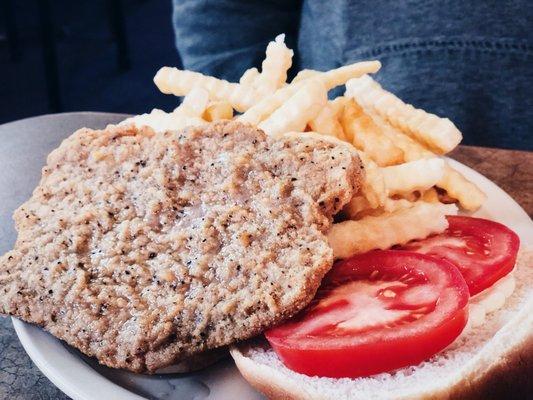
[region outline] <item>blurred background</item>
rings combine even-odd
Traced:
[[[101,0],[81,1],[59,0],[0,0],[1,9],[0,36],[0,123],[53,112],[80,111],[98,111],[144,113],[155,107],[169,110],[177,106],[177,98],[160,94],[152,82],[155,72],[163,65],[180,66],[179,57],[174,44],[174,35],[172,27],[172,3],[166,0]]]

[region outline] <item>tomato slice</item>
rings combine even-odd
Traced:
[[[461,333],[467,321],[468,289],[459,271],[447,261],[417,253],[393,250],[377,250],[337,262],[326,276],[315,298],[308,307],[294,318],[266,332],[265,336],[274,350],[287,367],[297,372],[312,376],[336,377],[361,377],[394,370],[405,366],[418,364],[446,347]]]
[[[444,233],[430,237],[426,239],[409,243],[400,248],[443,258],[454,264],[460,271],[468,285],[471,297],[476,294],[491,286],[500,279],[512,271],[515,265],[520,243],[518,235],[502,224],[485,219],[462,216],[446,216],[450,226]]]

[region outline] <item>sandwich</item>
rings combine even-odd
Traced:
[[[527,398],[532,391],[533,331],[532,255],[512,230],[494,221],[468,216],[482,206],[487,196],[442,156],[457,146],[463,136],[452,122],[405,103],[368,76],[381,68],[378,61],[359,62],[324,72],[304,70],[286,82],[293,55],[281,35],[268,45],[261,72],[254,68],[245,72],[238,84],[193,72],[163,66],[153,80],[163,93],[185,97],[171,113],[156,109],[102,130],[79,129],[48,156],[40,182],[30,199],[14,212],[18,237],[13,250],[0,257],[0,312],[39,326],[104,365],[138,373],[187,372],[206,367],[230,352],[241,374],[254,387],[271,399],[456,399]],[[345,94],[329,101],[328,91],[346,84]]]

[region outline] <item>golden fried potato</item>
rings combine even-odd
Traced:
[[[320,82],[314,81],[309,81],[287,101],[269,117],[259,124],[259,128],[268,134],[273,135],[291,131],[303,131],[307,123],[318,114],[327,102],[327,92],[324,86]]]
[[[368,201],[371,208],[377,208],[383,206],[388,196],[388,192],[386,188],[384,178],[380,167],[375,163],[363,152],[358,152],[364,167],[365,173],[365,178],[361,188],[361,193]]]
[[[347,81],[347,95],[352,97],[362,106],[376,112],[390,123],[415,139],[423,143],[440,154],[446,153],[454,149],[462,139],[462,134],[448,118],[441,118],[405,103],[393,94],[385,90],[369,76],[365,76]]]
[[[368,216],[356,221],[349,220],[334,224],[328,233],[328,239],[336,259],[348,257],[375,249],[386,249],[398,244],[404,244],[411,240],[425,238],[431,234],[443,232],[448,226],[445,215],[453,215],[457,213],[457,207],[452,204],[448,205],[417,202],[413,206],[377,216]]]
[[[443,177],[445,164],[444,160],[437,158],[423,159],[388,167],[381,169],[389,197],[396,194],[404,194],[416,191],[424,191],[436,185]]]
[[[235,83],[231,83],[227,81],[204,75],[200,73],[168,67],[162,67],[157,73],[154,78],[154,82],[161,92],[167,94],[172,94],[178,96],[186,96],[193,88],[202,88],[208,91],[210,100],[218,100],[227,101],[231,104],[233,108],[240,112],[244,112],[257,102],[261,96],[253,88]]]
[[[208,122],[198,117],[190,117],[182,115],[178,113],[167,113],[159,109],[155,109],[148,113],[131,117],[121,122],[120,125],[125,125],[132,124],[139,128],[144,126],[148,126],[157,132],[163,132],[182,129],[189,126],[199,126]]]
[[[203,118],[207,121],[212,122],[212,121],[232,119],[233,117],[233,109],[230,103],[225,101],[211,101],[208,105],[203,114]]]
[[[281,34],[268,44],[266,51],[266,56],[262,64],[262,72],[254,79],[253,86],[261,95],[265,95],[273,93],[274,91],[283,86],[287,79],[287,72],[292,64],[293,51],[285,45],[285,34]]]
[[[255,68],[250,68],[245,71],[239,80],[239,84],[246,86],[248,86],[253,87],[255,81],[260,74],[257,68],[253,67]]]
[[[193,88],[184,98],[180,106],[175,109],[173,113],[177,115],[182,115],[188,117],[201,117],[207,107],[209,100],[209,94],[206,89],[198,88]]]
[[[310,69],[304,69],[300,71],[296,75],[291,82],[291,84],[302,80],[310,78],[316,76],[322,72]]]
[[[324,134],[336,137],[341,140],[346,140],[344,133],[341,123],[339,121],[338,114],[340,110],[337,111],[338,107],[338,104],[332,105],[332,102],[328,101],[326,105],[322,109],[316,117],[309,121],[309,127],[314,131]]]
[[[422,193],[420,199],[423,201],[431,203],[438,203],[439,201],[439,195],[435,187],[432,187]]]
[[[380,166],[387,166],[396,164],[402,162],[403,158],[403,151],[398,147],[386,136],[381,131],[380,127],[376,124],[370,116],[366,114],[362,108],[351,99],[345,105],[340,119],[344,132],[348,140],[358,149],[365,152],[365,154]]]
[[[436,186],[445,190],[450,197],[458,200],[460,205],[465,209],[469,211],[474,211],[481,207],[486,199],[485,193],[478,188],[475,184],[468,180],[459,172],[446,163],[444,170],[444,174],[441,180],[436,185]]]

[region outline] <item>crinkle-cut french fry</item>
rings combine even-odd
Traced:
[[[435,158],[437,155],[410,137],[405,134],[400,130],[391,125],[380,116],[375,113],[372,113],[365,110],[372,118],[375,124],[378,125],[382,133],[390,139],[403,153],[403,162],[409,162],[424,158]]]
[[[200,73],[168,67],[162,67],[156,74],[154,78],[154,82],[161,92],[167,94],[173,94],[177,96],[184,96],[194,88],[198,87],[208,90],[210,99],[229,101],[234,109],[240,112],[244,112],[259,100],[259,96],[253,88],[235,83],[231,83],[227,81],[204,75]]]
[[[377,216],[394,212],[410,208],[416,205],[416,201],[411,201],[403,198],[399,199],[393,199],[387,198],[383,206],[376,209],[371,210],[360,213],[359,218],[371,215],[372,216]]]
[[[206,89],[200,88],[193,88],[184,98],[180,106],[177,107],[173,112],[173,114],[178,115],[182,115],[186,117],[201,117],[207,107],[209,100],[209,94]]]
[[[345,140],[343,129],[338,119],[338,116],[334,109],[329,101],[322,109],[316,117],[309,121],[309,127],[314,131],[331,136],[336,137],[341,140]]]
[[[300,71],[296,75],[291,82],[291,84],[302,80],[317,76],[317,75],[321,73],[320,71],[309,69],[304,69]]]
[[[360,158],[363,164],[365,172],[365,177],[361,189],[361,193],[368,201],[371,208],[378,208],[384,204],[388,194],[382,172],[380,167],[375,163],[363,152],[358,152]]]
[[[352,79],[360,77],[366,74],[377,72],[381,67],[381,63],[378,61],[366,61],[355,63],[327,71],[320,74],[316,78],[320,79],[325,86],[329,90],[346,83]],[[314,77],[309,79],[315,79]]]
[[[299,82],[314,78],[319,78],[329,91],[330,90],[345,83],[351,79],[363,76],[363,75],[377,72],[381,67],[381,63],[378,61],[365,61],[344,66],[324,72],[312,70],[303,70],[295,77],[291,83]]]
[[[349,219],[356,220],[369,216],[376,216],[397,211],[403,209],[412,207],[416,204],[414,201],[410,201],[406,199],[386,199],[383,205],[377,208],[371,208],[369,202],[364,196],[356,195],[351,200],[344,208],[343,212]]]
[[[240,78],[239,83],[240,84],[246,86],[251,86],[253,87],[255,80],[260,74],[257,68],[253,67],[246,70]]]
[[[327,101],[327,92],[324,86],[320,82],[314,81],[309,81],[297,92],[270,116],[259,124],[259,128],[268,134],[273,135],[291,131],[303,131],[308,121],[315,117],[325,105]]]
[[[358,194],[353,197],[350,201],[343,209],[343,213],[350,219],[356,219],[364,212],[368,210],[374,210],[377,208],[372,208],[369,201],[364,195]]]
[[[442,178],[444,174],[445,161],[437,157],[431,159],[423,159],[383,168],[381,170],[389,196],[397,194],[410,193],[416,191],[424,191],[436,185]]]
[[[450,197],[457,199],[463,208],[469,211],[475,211],[483,204],[486,199],[485,193],[478,188],[475,184],[468,180],[459,172],[446,163],[444,169],[444,174],[441,180],[437,184],[436,186],[445,190]]]
[[[144,126],[148,126],[157,132],[161,132],[179,130],[188,126],[198,126],[207,123],[205,120],[197,117],[190,117],[182,115],[178,113],[167,113],[159,109],[153,109],[152,112],[128,118],[120,123],[120,125],[125,125],[132,124],[139,128]]]
[[[348,98],[344,96],[339,96],[334,99],[327,102],[329,106],[336,115],[340,118],[342,112],[343,112],[344,108],[352,99]]]
[[[373,119],[368,115],[364,111],[355,101],[351,100],[344,107],[340,120],[346,136],[356,148],[365,152],[365,154],[380,166],[387,166],[399,163],[403,160],[403,151],[398,147],[386,136],[381,131],[380,127],[374,123]]]
[[[303,82],[289,85],[283,88],[279,89],[271,95],[266,97],[250,108],[236,119],[240,121],[240,122],[249,123],[253,125],[257,125],[262,121],[269,117],[274,111],[280,107],[303,86]]]
[[[239,121],[257,125],[271,114],[300,89],[303,85],[315,80],[324,84],[328,90],[345,83],[349,79],[355,76],[360,76],[366,73],[370,73],[377,72],[381,65],[378,61],[369,61],[367,62],[362,62],[320,73],[314,77],[290,84],[279,89],[271,95],[264,98],[248,110],[238,118]],[[235,109],[240,110],[234,106]]]
[[[435,203],[439,202],[439,195],[435,188],[433,187],[425,191],[421,194],[420,200],[431,203]]]
[[[264,95],[272,93],[286,82],[287,78],[287,70],[291,67],[292,63],[293,51],[285,45],[285,34],[280,34],[272,41],[267,45],[266,56],[262,63],[262,70],[259,76],[254,81],[253,85],[260,94]]]
[[[378,216],[369,216],[357,221],[346,221],[333,225],[328,234],[328,240],[335,258],[345,258],[375,249],[385,249],[398,244],[404,244],[413,239],[422,239],[434,233],[439,233],[449,227],[445,215],[453,215],[457,213],[457,208],[454,204],[447,205],[418,202],[411,207]]]
[[[344,66],[324,72],[312,70],[303,70],[293,79],[292,83],[314,78],[319,78],[324,84],[328,90],[330,90],[345,83],[351,79],[363,76],[363,75],[377,72],[381,67],[381,63],[378,61],[365,61]]]
[[[405,103],[393,94],[385,90],[369,76],[365,76],[347,81],[347,95],[351,96],[361,105],[374,111],[383,117],[394,126],[441,154],[451,151],[458,145],[462,138],[462,134],[448,118],[441,118]]]
[[[233,109],[230,103],[223,101],[211,101],[208,105],[203,114],[202,118],[209,122],[220,120],[227,120],[233,118]]]

